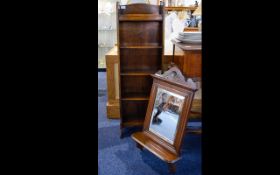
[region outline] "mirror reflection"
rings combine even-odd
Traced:
[[[182,96],[168,91],[160,88],[158,88],[155,100],[151,118],[149,130],[163,139],[167,141],[172,144],[174,143],[177,127],[179,119],[182,109],[185,98],[185,97]]]

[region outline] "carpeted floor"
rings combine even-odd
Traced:
[[[127,135],[122,139],[119,138],[120,133],[119,124],[119,120],[111,120],[106,118],[106,104],[107,100],[106,87],[107,89],[106,80],[106,72],[99,72],[98,75],[98,136],[98,174],[101,175],[162,175],[169,174],[167,165],[162,161],[146,150],[142,151],[136,148],[135,143],[129,136],[133,131],[133,130],[128,131]],[[182,148],[182,159],[176,163],[177,170],[176,175],[201,175],[201,135],[196,135],[188,134],[185,138]]]

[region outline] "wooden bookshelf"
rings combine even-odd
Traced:
[[[143,124],[149,100],[150,92],[152,85],[152,78],[150,75],[155,73],[161,69],[162,61],[164,40],[163,36],[164,24],[164,5],[137,4],[119,5],[117,2],[117,20],[118,44],[119,74],[120,86],[119,90],[120,98],[120,120],[121,138],[122,138],[125,127],[143,126]]]

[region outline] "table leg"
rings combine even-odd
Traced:
[[[124,127],[123,129],[121,125],[120,128],[120,139],[123,139],[124,135]]]
[[[172,63],[174,63],[175,53],[175,44],[173,44],[173,50]]]
[[[138,143],[136,143],[137,148],[139,148],[142,152],[143,150],[143,146]]]

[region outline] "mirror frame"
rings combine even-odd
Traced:
[[[170,151],[175,154],[179,156],[183,138],[184,138],[187,122],[195,92],[197,89],[192,86],[189,85],[186,81],[181,79],[181,82],[177,80],[169,79],[171,78],[166,78],[157,74],[153,75],[151,75],[153,78],[153,84],[151,89],[149,102],[145,118],[143,129],[143,133],[147,136],[152,139],[158,144],[162,146]],[[149,130],[150,124],[152,118],[152,114],[154,106],[155,99],[157,94],[158,88],[161,88],[168,91],[182,96],[185,97],[183,104],[182,110],[179,116],[180,116],[178,122],[174,139],[173,144],[172,144],[165,140],[161,137],[155,134],[151,131]],[[171,73],[172,70],[168,72]]]

